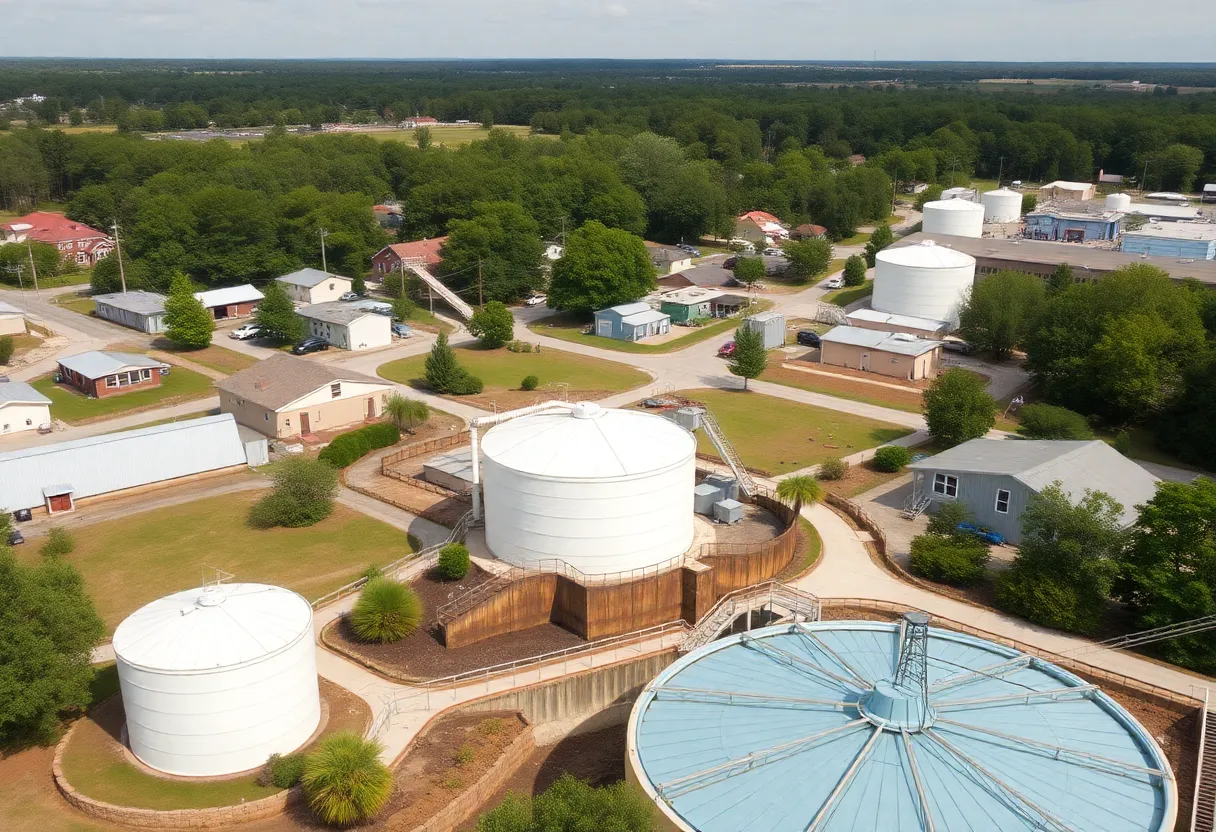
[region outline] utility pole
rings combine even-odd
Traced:
[[[32,252],[32,241],[27,238],[27,247],[29,258],[30,266],[33,278],[36,296],[39,296],[39,291],[35,260],[34,260]]]
[[[23,263],[17,263],[17,264],[5,266],[5,270],[10,274],[15,273],[18,279],[20,291],[24,294],[24,287],[21,275],[24,267]]]
[[[327,274],[328,274],[326,255],[326,251],[325,240],[329,232],[323,226],[319,231],[323,269],[321,270]]]
[[[1140,189],[1142,194],[1146,192],[1147,188],[1147,171],[1150,161],[1147,157],[1146,159],[1143,172],[1141,182],[1141,187]]]
[[[118,260],[120,273],[121,289],[122,293],[126,294],[125,270],[122,258],[120,239],[120,231],[118,221],[116,217],[111,227],[114,233],[116,253]]]
[[[1000,187],[1000,185],[1003,174],[1003,155],[1000,159],[1000,163],[998,175],[997,186],[998,190]]]
[[[478,260],[478,285],[479,307],[484,307],[483,285],[482,264],[481,257]]]

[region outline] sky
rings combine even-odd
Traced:
[[[237,58],[709,58],[772,60],[869,60],[909,60],[1182,62],[1213,60],[1216,0],[1005,0],[773,0],[748,4],[730,0],[33,0],[0,0],[0,55],[14,57]]]

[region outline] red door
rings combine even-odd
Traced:
[[[69,494],[53,495],[49,497],[49,509],[50,513],[55,513],[61,511],[68,511],[72,509],[72,501],[70,493]]]
[[[310,425],[309,414],[306,412],[301,412],[300,415],[301,433],[306,434],[310,433]]]

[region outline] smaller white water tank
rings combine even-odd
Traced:
[[[981,202],[984,208],[984,222],[991,223],[1006,223],[1018,221],[1021,216],[1022,194],[1007,187],[986,192],[981,197]]]
[[[1132,204],[1132,199],[1128,194],[1122,193],[1113,193],[1106,196],[1105,201],[1105,207],[1107,210],[1125,212],[1129,210]]]
[[[927,240],[917,245],[887,247],[877,255],[871,307],[876,311],[957,323],[959,309],[974,283],[976,260],[969,255]]]
[[[926,203],[923,212],[923,231],[927,233],[979,238],[982,234],[985,212],[985,208],[980,204],[960,199],[951,199]]]

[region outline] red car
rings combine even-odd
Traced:
[[[736,344],[734,341],[730,341],[723,344],[717,353],[718,357],[729,357],[733,355],[736,349]]]

